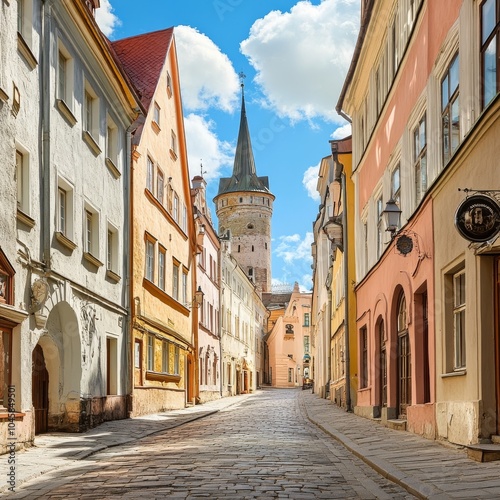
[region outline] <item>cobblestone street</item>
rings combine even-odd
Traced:
[[[79,498],[103,499],[119,496],[126,498],[205,498],[216,499],[277,498],[308,499],[381,498],[394,499],[413,498],[408,492],[380,476],[341,445],[311,424],[300,410],[297,390],[266,390],[208,417],[136,441],[132,444],[115,447],[81,461],[78,465],[57,470],[26,483],[11,498],[42,498],[46,499]]]

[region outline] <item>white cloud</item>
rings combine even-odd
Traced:
[[[351,59],[359,28],[359,0],[324,0],[318,5],[313,5],[306,0],[297,3],[289,12],[273,11],[255,22],[251,28],[249,37],[240,44],[240,50],[248,59],[257,72],[255,79],[265,95],[266,104],[272,108],[282,117],[287,117],[294,121],[306,119],[322,118],[331,121],[340,121],[335,108]]]
[[[298,234],[287,236],[281,236],[277,247],[275,251],[276,255],[284,260],[288,265],[296,261],[301,261],[306,260],[311,261],[311,245],[313,241],[313,233],[307,232],[303,240]]]
[[[226,112],[232,112],[238,102],[239,86],[239,80],[230,60],[207,36],[188,26],[179,26],[175,28],[176,42],[183,103],[185,109],[192,111],[206,110],[211,107],[220,109]]]
[[[335,129],[333,133],[331,134],[331,138],[335,140],[340,139],[342,139],[351,135],[352,133],[352,128],[350,123],[346,123],[346,124]]]
[[[110,38],[115,28],[121,24],[121,23],[117,16],[113,13],[113,9],[111,5],[109,0],[100,0],[100,6],[95,12],[95,17],[96,21],[104,35]]]
[[[319,163],[318,165],[309,167],[305,172],[303,177],[302,182],[307,192],[308,196],[314,200],[319,202],[321,201],[320,196],[317,190],[318,177],[319,173],[320,165]]]
[[[215,125],[213,121],[197,114],[191,113],[184,118],[190,173],[191,178],[196,175],[200,175],[200,163],[203,164],[204,177],[207,182],[220,178],[220,169],[225,166],[232,165],[234,153],[234,149],[232,145],[219,139],[214,131]]]
[[[303,238],[298,234],[279,237],[277,248],[273,252],[284,262],[281,270],[273,269],[273,275],[279,275],[280,279],[273,279],[273,284],[284,283],[292,283],[300,279],[299,284],[301,291],[309,291],[312,287],[311,262],[312,264],[311,245],[314,239],[312,232],[307,232]]]

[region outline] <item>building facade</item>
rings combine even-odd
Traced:
[[[29,379],[21,382],[22,393],[31,396],[35,420],[35,433],[51,430],[82,431],[108,420],[127,417],[127,333],[128,299],[126,293],[128,230],[128,199],[129,173],[127,131],[137,115],[139,101],[96,24],[93,14],[97,3],[79,1],[50,4],[29,2],[17,2],[23,13],[22,30],[31,23],[31,44],[36,26],[40,31],[38,50],[33,49],[39,59],[31,71],[41,71],[38,92],[33,88],[33,100],[39,96],[40,130],[35,133],[43,138],[43,151],[35,156],[29,147],[19,144],[16,150],[16,163],[22,184],[18,189],[23,231],[42,242],[28,241],[18,249],[18,259],[22,263],[25,286],[22,302],[29,305],[30,321],[22,338],[29,341],[20,350],[22,373],[31,375]],[[28,28],[26,45],[31,45]],[[35,126],[30,112],[29,121]]]
[[[273,376],[270,382],[271,387],[286,388],[303,386],[306,380],[310,380],[311,359],[310,340],[311,293],[301,293],[298,284],[296,282],[283,315],[279,316],[266,340],[269,351],[269,366]]]
[[[203,177],[203,168],[202,175],[196,176],[192,179],[192,197],[197,239],[197,268],[196,289],[203,292],[203,302],[200,308],[196,351],[198,359],[199,391],[198,398],[201,403],[220,398],[222,389],[221,364],[222,358],[220,336],[220,309],[221,287],[220,241],[214,227],[210,211],[206,199],[206,183]]]
[[[136,121],[132,131],[131,243],[129,251],[132,257],[130,296],[132,337],[129,354],[133,364],[129,380],[132,394],[131,415],[138,415],[183,407],[194,402],[198,392],[196,343],[198,322],[199,304],[195,296],[195,260],[196,244],[185,139],[174,31],[170,28],[112,42],[112,47],[141,96],[141,102],[147,114]]]

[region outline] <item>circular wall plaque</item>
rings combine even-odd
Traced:
[[[396,245],[397,250],[402,254],[405,255],[409,254],[413,249],[413,241],[409,236],[405,235],[402,235],[397,238]]]
[[[465,199],[458,207],[455,216],[455,226],[462,237],[472,242],[485,242],[495,237],[500,230],[500,207],[495,199],[483,194],[476,194]]]

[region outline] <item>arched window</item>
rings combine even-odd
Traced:
[[[411,405],[411,352],[407,324],[407,316],[406,299],[404,293],[401,293],[398,303],[397,314],[398,353],[398,359],[399,385],[398,390],[399,418],[406,418],[406,414],[407,406]]]

